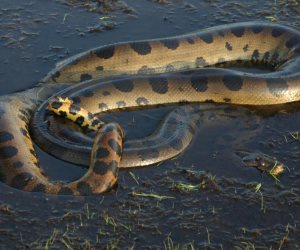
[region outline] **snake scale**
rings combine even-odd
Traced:
[[[118,169],[153,164],[177,155],[189,144],[195,129],[195,121],[201,117],[192,106],[181,106],[169,114],[158,130],[144,140],[125,141],[123,150],[124,133],[117,123],[104,124],[97,118],[102,113],[125,109],[155,107],[161,105],[200,102],[214,102],[230,104],[257,105],[268,105],[292,102],[300,100],[300,33],[297,29],[283,25],[260,22],[247,22],[213,27],[205,30],[180,36],[144,41],[138,41],[108,45],[87,51],[58,64],[36,87],[22,92],[0,97],[0,177],[3,182],[13,187],[26,191],[38,191],[53,194],[63,194],[84,195],[101,193],[113,187],[117,180]],[[83,165],[90,165],[87,173],[78,180],[67,184],[49,181],[40,167],[33,145],[33,140],[43,149],[61,159]],[[83,128],[84,122],[101,123],[94,139],[79,132],[65,130],[64,139],[56,133],[59,125],[50,121],[54,119],[53,111],[72,120]],[[267,73],[248,73],[223,67],[232,62],[245,65],[261,64],[273,70]],[[63,103],[64,98],[70,102]]]

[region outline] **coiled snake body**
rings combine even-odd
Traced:
[[[68,133],[68,143],[63,140],[49,128],[48,121],[52,116],[47,107],[50,101],[44,101],[52,95],[64,97],[72,101],[67,106],[67,110],[63,110],[64,103],[54,102],[52,109],[62,116],[69,117],[82,126],[85,119],[99,122],[93,115],[115,110],[190,102],[217,102],[250,105],[267,105],[291,102],[300,100],[300,33],[296,29],[276,24],[252,22],[213,27],[203,31],[170,38],[115,44],[97,48],[73,57],[59,64],[36,88],[20,93],[2,97],[0,115],[0,169],[1,179],[9,185],[27,191],[42,191],[46,193],[84,195],[92,193],[101,193],[114,185],[117,179],[118,167],[124,168],[147,165],[167,159],[180,153],[188,144],[192,137],[199,114],[191,106],[183,106],[169,114],[159,130],[145,140],[126,142],[122,153],[123,131],[117,124],[101,125],[92,147],[92,139],[80,133]],[[40,169],[29,130],[30,125],[33,138],[38,145],[50,153],[65,160],[90,167],[86,174],[79,180],[68,184],[50,182]],[[272,72],[260,74],[247,73],[235,70],[217,67],[231,62],[257,64],[263,64],[272,68]],[[89,111],[86,118],[81,115],[80,109]],[[103,77],[110,77],[113,79],[99,80]],[[33,114],[33,121],[29,122]]]

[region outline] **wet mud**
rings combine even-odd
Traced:
[[[121,171],[117,188],[103,195],[85,197],[57,196],[22,192],[0,183],[0,249],[196,249],[300,249],[300,234],[299,230],[300,216],[300,130],[300,105],[296,103],[282,106],[261,108],[250,107],[250,116],[225,116],[215,122],[207,122],[200,128],[188,149],[175,159],[150,167]],[[0,4],[0,94],[2,95],[34,87],[59,61],[75,54],[97,46],[123,41],[154,38],[186,33],[215,25],[242,21],[261,20],[282,23],[300,28],[299,12],[300,6],[299,1],[212,1],[184,0],[94,1],[56,0],[29,1],[3,0]],[[140,138],[152,132],[163,117],[171,108],[111,114],[112,118],[120,121],[129,138]],[[289,168],[277,179],[268,173],[247,167],[233,152],[239,149],[258,151],[274,157]],[[79,177],[86,171],[80,167],[60,161],[39,150],[39,157],[43,167],[51,179],[70,181]]]

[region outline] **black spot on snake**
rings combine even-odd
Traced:
[[[280,36],[285,32],[284,29],[278,27],[274,27],[271,32],[272,36],[275,37],[275,38]]]
[[[145,65],[141,67],[137,72],[139,74],[151,74],[155,73],[155,69],[151,68],[149,68]]]
[[[168,92],[168,79],[164,77],[149,77],[149,84],[150,84],[153,91],[159,94],[164,94]]]
[[[29,135],[28,130],[23,128],[24,127],[20,128],[20,131],[23,135],[24,136],[28,138],[30,138]]]
[[[208,65],[208,64],[204,58],[202,57],[197,57],[195,62],[195,66],[198,67],[204,67]]]
[[[253,51],[252,56],[251,55],[252,60],[256,61],[260,59],[259,58],[260,54],[258,50],[257,49]]]
[[[225,47],[228,51],[232,51],[233,49],[232,45],[228,42],[225,43]]]
[[[165,72],[171,72],[175,71],[175,67],[173,65],[169,64],[165,67]]]
[[[91,126],[95,127],[96,126],[100,124],[100,121],[96,119],[92,121]]]
[[[151,47],[149,43],[150,42],[137,42],[135,43],[130,43],[130,47],[137,53],[140,55],[146,55],[150,53],[151,51]]]
[[[59,79],[60,73],[60,72],[59,71],[55,72],[55,73],[51,75],[51,78],[55,83],[58,77]]]
[[[259,25],[253,25],[251,28],[253,32],[253,33],[257,34],[263,31],[264,27],[263,29],[263,26]]]
[[[208,33],[202,33],[204,34],[200,34],[198,37],[206,43],[209,44],[213,42],[213,38],[212,34]]]
[[[44,184],[40,183],[38,184],[30,191],[35,192],[45,192],[46,188],[46,186]]]
[[[19,161],[17,161],[13,163],[13,167],[17,169],[22,168],[24,165],[24,163]]]
[[[98,106],[100,111],[104,111],[108,109],[108,108],[107,104],[103,103],[99,103],[99,105]]]
[[[139,97],[136,99],[136,103],[139,105],[145,105],[149,104],[149,101],[144,97]]]
[[[174,50],[176,50],[179,45],[179,41],[176,39],[167,39],[159,41],[166,47],[169,49]]]
[[[183,144],[181,140],[179,139],[175,139],[177,140],[172,140],[169,144],[169,146],[176,150],[180,150],[183,146]]]
[[[231,27],[231,32],[237,37],[242,37],[244,35],[245,29],[244,27],[233,27],[232,29]]]
[[[88,89],[87,89],[83,91],[82,94],[84,97],[92,97],[94,94],[94,92]]]
[[[270,57],[270,52],[268,51],[269,52],[265,52],[263,56],[263,61],[268,62]]]
[[[126,79],[116,82],[113,84],[115,88],[122,92],[131,92],[134,88],[134,86],[133,81],[132,81],[128,79]]]
[[[83,116],[80,116],[76,118],[75,123],[79,125],[80,126],[83,124],[84,120],[85,120]]]
[[[121,156],[122,149],[121,148],[121,147],[117,141],[113,139],[110,139],[108,142],[108,144],[113,151],[119,156]]]
[[[72,100],[74,104],[79,104],[81,101],[80,97],[73,97]]]
[[[51,104],[52,108],[58,110],[63,104],[63,102],[59,101],[55,101],[51,102]]]
[[[231,99],[229,98],[225,98],[227,97],[223,98],[224,102],[226,103],[230,103],[231,101]]]
[[[59,191],[58,194],[65,195],[72,195],[73,193],[73,192],[70,188],[66,187],[62,187]]]
[[[16,147],[12,146],[4,146],[0,147],[0,154],[2,159],[8,159],[14,156],[18,153],[18,149]]]
[[[121,108],[126,107],[126,102],[124,101],[118,101],[116,104],[118,108]]]
[[[80,194],[81,195],[88,195],[92,193],[92,190],[89,184],[85,182],[82,181],[78,183],[77,186],[77,190]]]
[[[33,178],[33,177],[34,176],[29,173],[23,172],[25,173],[21,173],[15,176],[14,177],[11,181],[11,183],[10,185],[15,188],[20,189],[24,189],[27,185]]]
[[[228,89],[232,91],[238,91],[242,88],[243,82],[242,78],[240,76],[236,75],[225,75],[223,78],[223,82],[224,84],[227,88]]]
[[[59,115],[62,117],[66,118],[67,116],[67,112],[63,111],[59,111]]]
[[[73,115],[79,114],[78,113],[81,109],[78,105],[74,105],[72,104],[69,108],[69,113]]]
[[[80,77],[80,82],[86,81],[92,79],[93,78],[92,75],[85,73],[86,74],[81,74]]]
[[[300,36],[295,36],[291,38],[286,42],[286,46],[287,48],[291,48],[295,46],[295,45],[299,45],[300,43]]]
[[[266,80],[267,84],[267,86],[271,94],[277,97],[279,97],[285,95],[288,88],[287,82],[283,79],[279,78],[273,78],[275,79],[270,78]]]
[[[110,153],[109,152],[106,148],[102,147],[98,147],[98,148],[96,152],[96,159],[102,159],[108,157]]]
[[[96,69],[98,71],[103,71],[104,69],[104,67],[102,66],[97,66]]]
[[[0,143],[1,143],[13,140],[14,138],[13,134],[12,134],[8,132],[2,131],[4,132],[0,132]]]
[[[103,161],[96,161],[94,166],[93,168],[93,172],[99,175],[105,175],[108,171],[115,172],[118,166],[118,164],[117,162],[113,160],[108,163]]]
[[[102,92],[103,97],[104,96],[108,96],[112,94],[110,92],[105,90],[105,91]]]
[[[194,44],[195,43],[194,39],[190,38],[186,38],[187,42],[190,44]]]
[[[35,153],[34,149],[30,149],[30,153],[35,157],[37,157],[36,152]]]
[[[205,92],[208,88],[208,78],[206,76],[202,75],[193,75],[191,78],[191,80],[192,88],[198,92]]]
[[[115,47],[112,45],[105,47],[95,51],[94,53],[99,57],[103,59],[107,59],[111,58],[114,54],[115,50]]]

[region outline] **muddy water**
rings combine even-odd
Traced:
[[[177,158],[154,167],[121,171],[118,187],[105,195],[87,197],[49,196],[42,194],[25,193],[0,184],[0,249],[161,249],[300,249],[300,235],[299,231],[300,215],[299,207],[300,203],[299,135],[300,109],[296,104],[265,110],[253,110],[254,114],[247,116],[222,117],[200,128],[190,147]],[[201,1],[197,0],[181,1],[149,1],[145,0],[109,3],[99,6],[93,1],[82,4],[78,1],[14,0],[1,0],[0,5],[0,91],[1,95],[29,88],[34,85],[53,68],[55,63],[69,56],[97,46],[116,42],[176,35],[219,24],[253,20],[269,20],[300,27],[299,13],[300,5],[298,1]],[[247,168],[234,156],[233,151],[240,148],[261,151],[285,163],[289,168],[278,182],[268,174],[262,174],[255,169]],[[136,112],[114,115],[122,123],[129,137],[141,137],[153,130],[166,110],[151,110],[147,112]],[[72,180],[82,175],[85,170],[73,165],[65,163],[39,151],[41,162],[48,175],[53,179]]]

